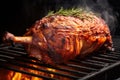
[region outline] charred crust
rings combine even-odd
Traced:
[[[65,38],[62,38],[62,43],[65,44],[66,40],[65,42]]]
[[[44,29],[49,27],[47,23],[43,23],[42,25],[42,29],[43,27]]]

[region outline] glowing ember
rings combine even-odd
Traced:
[[[22,74],[17,72],[16,72],[13,77],[12,80],[21,80],[21,78]]]
[[[0,77],[0,80],[43,80],[45,79],[41,78],[29,75],[18,72],[13,71],[0,68],[0,75],[3,77]],[[50,73],[40,71],[36,70],[29,69],[27,68],[23,68],[21,67],[17,69],[24,71],[25,71],[38,75],[52,78],[54,79],[55,78],[61,80],[71,80],[69,79],[68,78],[57,75]],[[57,72],[59,71],[52,68],[43,67],[35,65],[32,65],[30,64],[28,65],[38,69],[43,69],[47,71],[53,72]]]

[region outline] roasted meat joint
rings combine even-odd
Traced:
[[[14,43],[18,43],[24,45],[26,50],[30,56],[34,57],[38,59],[46,64],[55,64],[64,63],[68,61],[77,57],[83,57],[95,51],[102,50],[100,51],[112,50],[112,41],[110,31],[108,26],[102,18],[98,15],[90,11],[86,11],[82,9],[62,9],[61,7],[61,9],[55,12],[49,12],[48,15],[47,15],[41,19],[36,21],[27,31],[23,36],[16,36],[8,32],[7,32],[3,38],[4,41],[13,41]]]

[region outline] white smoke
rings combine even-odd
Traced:
[[[62,2],[60,2],[64,4],[60,5],[57,5],[57,7],[59,7],[64,6],[62,7],[66,8],[79,7],[77,8],[81,7],[87,10],[92,11],[98,14],[105,20],[109,27],[111,31],[111,34],[114,34],[115,30],[117,26],[117,18],[116,14],[118,13],[114,12],[114,11],[110,4],[109,4],[108,0],[74,0],[68,1],[70,0],[65,0]]]
[[[116,27],[118,27],[116,12],[113,9],[108,0],[31,0],[33,1],[29,0],[24,0],[23,3],[23,7],[24,5],[23,9],[24,15],[26,22],[32,23],[32,21],[36,21],[34,20],[41,18],[46,15],[49,11],[56,11],[60,9],[62,7],[66,9],[68,8],[72,8],[81,7],[86,9],[87,10],[92,11],[98,14],[105,20],[108,25],[110,29],[112,34],[114,34]]]
[[[90,9],[92,11],[97,13],[105,20],[108,25],[110,29],[112,34],[114,34],[116,27],[117,23],[117,19],[116,14],[113,10],[113,9],[110,5],[107,0],[94,0],[96,1],[90,0],[84,0],[85,5],[83,5],[87,8],[85,9]]]

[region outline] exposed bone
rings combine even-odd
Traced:
[[[22,36],[24,37],[19,36],[15,36],[12,34],[8,32],[7,32],[3,38],[4,41],[12,41],[16,43],[25,43],[25,44],[33,42],[32,41],[32,36]]]

